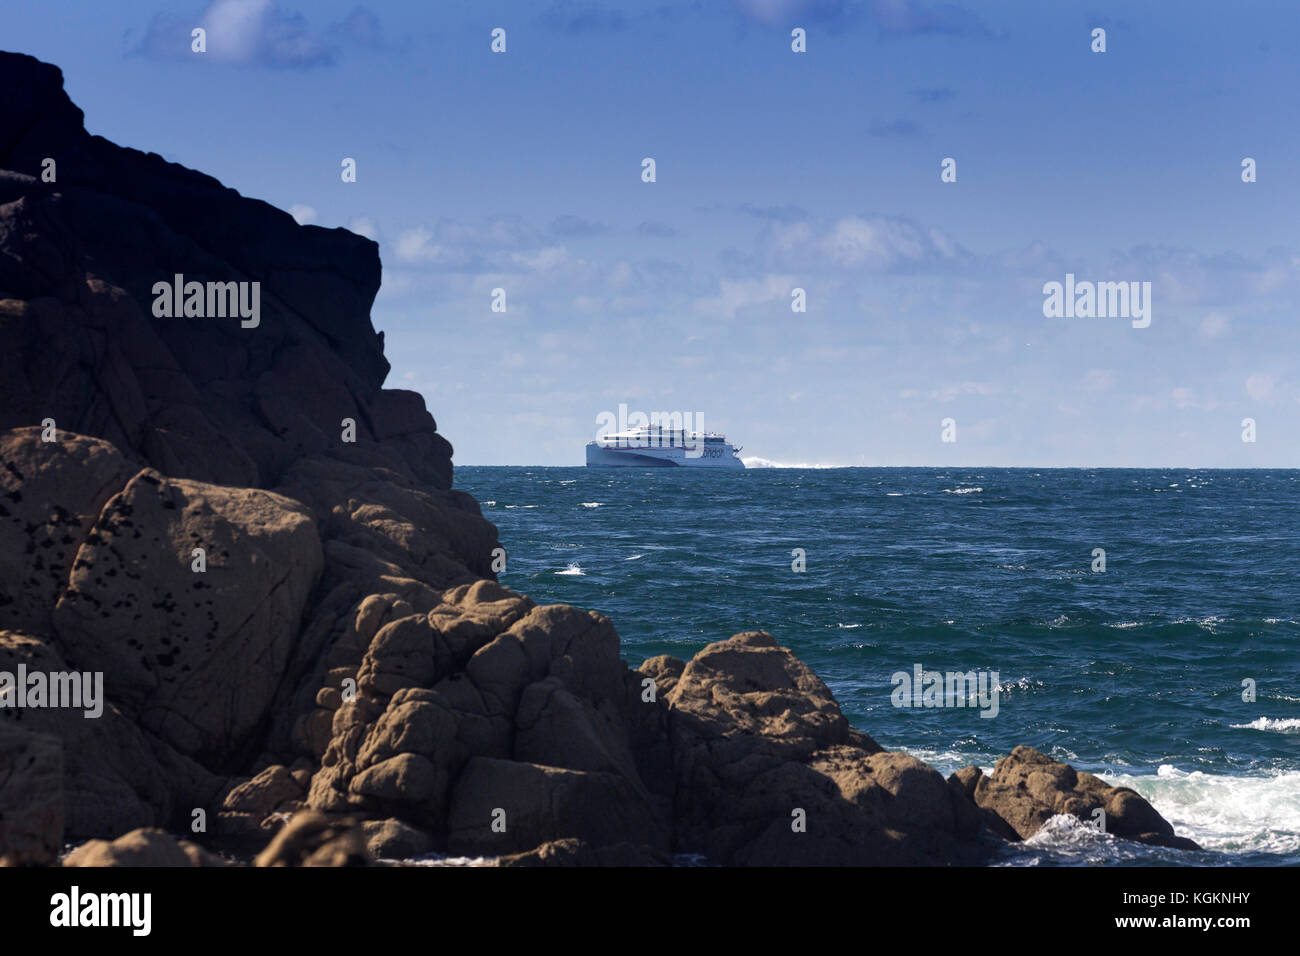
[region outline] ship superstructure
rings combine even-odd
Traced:
[[[739,456],[740,448],[729,444],[723,434],[694,432],[655,425],[643,425],[620,432],[605,434],[586,445],[586,463],[588,467],[681,467],[743,470],[745,466]]]

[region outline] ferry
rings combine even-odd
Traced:
[[[591,467],[677,467],[743,470],[745,466],[739,455],[742,447],[730,445],[723,434],[693,432],[654,425],[642,425],[625,431],[606,434],[586,445],[586,466]]]

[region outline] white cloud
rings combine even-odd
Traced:
[[[1207,338],[1216,338],[1226,333],[1229,329],[1231,322],[1231,318],[1222,312],[1211,312],[1204,317],[1200,324],[1200,334]]]
[[[791,222],[768,221],[756,241],[759,255],[770,269],[825,272],[827,266],[854,271],[947,271],[973,262],[973,257],[943,230],[901,218],[849,216],[832,221],[800,220]]]
[[[1272,399],[1276,386],[1276,379],[1274,375],[1263,373],[1257,373],[1248,377],[1244,384],[1245,390],[1250,397],[1257,401],[1268,401]]]
[[[361,217],[355,217],[349,221],[347,228],[352,232],[375,241],[379,241],[379,233],[378,226],[371,217],[363,216]]]
[[[719,281],[719,294],[699,299],[695,303],[696,311],[705,315],[722,315],[733,319],[739,310],[781,299],[790,301],[792,291],[797,284],[792,276],[769,275],[761,279],[749,279],[739,280],[723,279]]]
[[[398,261],[449,271],[477,274],[492,272],[515,274],[537,268],[553,268],[559,260],[556,253],[544,247],[540,233],[515,216],[501,216],[472,222],[443,219],[430,226],[420,225],[401,232],[393,246],[393,253]]]
[[[216,58],[237,61],[246,61],[252,57],[267,17],[272,7],[271,0],[216,0],[200,20],[208,35],[209,52]]]
[[[941,389],[931,392],[930,398],[935,400],[950,401],[958,397],[967,395],[988,396],[1000,394],[1002,390],[1000,386],[994,383],[970,381],[949,385]]]
[[[313,207],[302,204],[294,204],[290,206],[289,211],[291,215],[299,225],[304,225],[314,223],[316,219],[317,213]]]
[[[273,0],[214,0],[198,18],[197,25],[206,30],[206,50],[201,59],[190,55],[190,29],[196,25],[191,19],[162,14],[155,17],[140,47],[140,52],[165,58],[190,57],[192,62],[215,62],[256,65],[279,68],[307,68],[330,65],[334,62],[336,51],[313,30],[301,14],[280,8]]]
[[[850,216],[835,223],[829,235],[822,240],[821,247],[834,260],[844,265],[873,264],[887,266],[899,260],[920,260],[924,251],[924,241],[915,230],[899,224],[881,220],[868,220]]]
[[[512,253],[511,260],[533,272],[554,272],[567,263],[568,259],[565,247],[549,247],[530,253]]]
[[[433,234],[423,226],[403,232],[398,238],[395,247],[395,252],[398,259],[405,262],[438,262],[446,256],[442,246],[432,242]]]
[[[800,12],[808,5],[808,0],[736,0],[736,4],[742,11],[755,19],[767,24],[778,24],[782,23],[791,16]]]

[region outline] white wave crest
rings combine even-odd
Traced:
[[[1300,733],[1300,719],[1294,718],[1277,718],[1261,717],[1248,723],[1229,725],[1234,729],[1250,729],[1286,733]]]
[[[1031,688],[1045,686],[1043,681],[1030,678],[1026,676],[1017,680],[1005,682],[998,686],[999,692],[1009,692],[1013,690],[1027,690]]]
[[[1108,784],[1131,787],[1151,803],[1155,809],[1171,823],[1179,835],[1189,837],[1207,849],[1230,853],[1258,852],[1293,855],[1300,851],[1300,772],[1293,771],[1264,775],[1238,776],[1183,771],[1169,765],[1161,765],[1156,775],[1099,774]]]
[[[748,468],[760,469],[765,468],[810,469],[820,469],[837,467],[830,465],[811,463],[789,463],[777,462],[761,457],[747,457],[742,459],[743,464]]]

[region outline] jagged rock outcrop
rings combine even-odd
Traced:
[[[92,836],[112,836],[165,819],[179,824],[192,807],[206,807],[221,784],[221,778],[156,739],[123,714],[110,699],[101,702],[104,711],[97,717],[87,717],[84,707],[13,707],[17,687],[9,691],[9,705],[0,709],[0,733],[7,728],[54,737],[61,745],[61,825],[70,839]],[[42,638],[16,631],[0,631],[0,673],[17,677],[21,668],[44,675],[74,673],[49,636]]]
[[[406,472],[439,489],[450,488],[450,446],[440,438],[418,395],[380,390],[389,367],[367,313],[380,284],[376,244],[346,231],[298,226],[288,214],[226,188],[211,177],[85,133],[81,111],[68,100],[57,68],[18,54],[3,54],[0,73],[8,95],[0,108],[1,234],[0,285],[9,301],[3,313],[5,341],[18,344],[0,358],[0,425],[27,424],[51,417],[60,428],[101,437],[171,476],[243,487],[272,487],[287,467],[302,458],[338,453],[339,422],[346,417],[357,422],[359,462]],[[152,317],[153,286],[178,274],[196,281],[261,281],[260,324],[244,329],[238,319]],[[55,182],[41,181],[53,159]]]
[[[618,639],[607,618],[561,606],[539,607],[491,581],[450,589],[431,612],[408,614],[400,599],[384,600],[390,619],[383,624],[373,603],[359,609],[355,631],[374,633],[355,670],[338,669],[339,686],[322,688],[318,699],[325,711],[332,708],[331,735],[310,790],[309,805],[323,811],[393,815],[431,835],[436,844],[457,854],[493,856],[528,850],[553,839],[578,838],[599,843],[629,839],[667,849],[666,807],[642,781],[625,717],[634,675],[618,657]],[[344,700],[342,683],[354,681],[356,696]]]
[[[253,862],[257,867],[316,867],[369,866],[373,861],[367,848],[364,832],[356,819],[345,817],[332,817],[312,811],[303,811],[292,817]]]
[[[495,582],[490,566],[498,535],[471,497],[452,488],[451,449],[416,393],[382,389],[388,365],[368,314],[380,277],[376,244],[344,231],[306,226],[201,174],[87,134],[55,68],[12,53],[0,60],[0,390],[0,671],[103,675],[99,714],[71,707],[0,708],[0,862],[52,864],[63,841],[97,838],[70,856],[69,864],[209,864],[198,844],[227,840],[263,866],[353,865],[438,851],[520,865],[663,864],[684,853],[731,865],[977,863],[999,840],[1023,838],[1053,812],[1080,813],[1104,805],[1116,834],[1179,846],[1167,824],[1130,790],[1099,791],[1090,776],[1016,752],[987,780],[963,772],[952,779],[851,729],[826,686],[768,633],[751,632],[708,646],[688,662],[661,656],[629,669],[609,618],[568,606],[539,606]],[[259,282],[261,310],[254,325],[237,318],[155,315],[154,285],[180,275],[190,282]]]
[[[63,738],[68,837],[113,835],[147,825],[187,826],[193,809],[205,809],[272,751],[292,758],[294,735],[347,643],[356,607],[376,593],[395,593],[429,611],[444,588],[488,577],[497,535],[470,497],[451,489],[451,451],[417,394],[381,389],[388,366],[367,312],[380,283],[376,245],[347,231],[300,227],[286,213],[227,189],[210,177],[87,134],[56,68],[18,54],[0,54],[0,294],[0,575],[0,658],[15,665],[103,672],[109,704],[98,721],[49,710],[0,710],[0,721],[20,719]],[[197,281],[260,282],[260,317],[253,329],[234,318],[155,318],[153,286],[178,274]],[[195,548],[203,548],[206,570],[194,572]],[[355,426],[355,442],[343,441],[344,418]]]
[[[1030,838],[1054,815],[1071,815],[1092,825],[1101,824],[1107,833],[1146,844],[1182,849],[1199,849],[1191,839],[1176,836],[1172,827],[1147,801],[1130,788],[1110,786],[1095,776],[1053,759],[1028,746],[1020,746],[998,762],[992,775],[985,775],[979,767],[970,766],[956,772],[951,779],[981,807],[994,814],[1008,825],[1021,840]]]
[[[369,854],[377,860],[389,859],[408,860],[424,856],[433,850],[433,841],[428,835],[396,819],[390,818],[382,820],[368,820],[361,822],[362,831]]]
[[[218,867],[233,865],[229,862],[190,841],[179,840],[163,830],[152,828],[139,828],[110,841],[98,839],[89,840],[64,857],[62,865],[68,867]]]
[[[967,797],[953,792],[935,770],[906,754],[885,752],[872,738],[851,729],[826,685],[767,632],[750,632],[708,646],[683,667],[660,658],[647,662],[646,673],[669,673],[671,687],[666,700],[676,781],[674,815],[678,843],[718,862],[752,865],[798,864],[803,865],[936,864],[977,860],[982,820]]]
[[[223,797],[218,818],[219,831],[234,837],[255,840],[275,831],[295,813],[305,808],[305,797],[311,774],[307,761],[300,761],[293,770],[281,764],[272,764],[251,778],[234,784]]]

